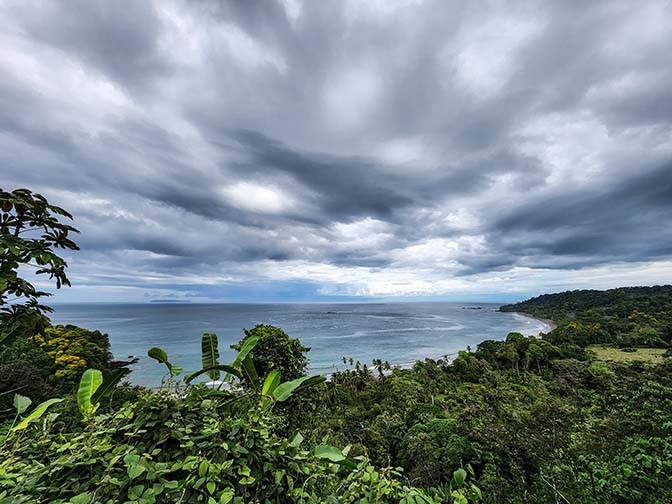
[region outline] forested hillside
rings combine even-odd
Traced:
[[[523,312],[540,317],[552,319],[561,325],[560,330],[555,332],[556,339],[570,330],[576,334],[568,336],[585,343],[605,343],[614,344],[620,347],[642,347],[667,348],[672,340],[672,285],[664,285],[649,287],[625,287],[603,291],[591,290],[577,290],[539,296],[520,303],[501,306],[500,310],[510,312]]]
[[[625,319],[635,311],[639,311],[654,315],[672,311],[672,285],[659,285],[648,287],[624,287],[602,291],[596,290],[576,290],[538,296],[522,302],[501,306],[500,311],[515,311],[526,312],[546,318],[552,318],[559,322],[570,319],[576,319],[597,321],[604,318],[614,318]]]

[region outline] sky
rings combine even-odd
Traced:
[[[0,188],[28,187],[74,214],[81,251],[67,255],[73,288],[59,290],[53,302],[187,300],[202,301],[512,300],[559,290],[671,283],[672,275],[672,1],[416,1],[378,0],[188,1],[0,0]]]

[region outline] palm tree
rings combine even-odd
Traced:
[[[379,375],[379,379],[383,377],[383,363],[381,359],[373,359],[373,364]]]

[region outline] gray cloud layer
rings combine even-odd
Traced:
[[[0,4],[0,157],[2,187],[30,186],[74,211],[84,251],[73,259],[73,270],[81,287],[119,289],[120,297],[143,291],[159,296],[216,285],[308,283],[319,294],[380,295],[424,295],[509,289],[527,291],[570,285],[670,281],[672,244],[672,63],[672,5],[668,2],[518,2],[496,3],[412,1],[385,2],[329,1],[105,2],[68,0],[61,2],[8,1]]]

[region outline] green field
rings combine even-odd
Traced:
[[[643,361],[655,363],[660,363],[663,359],[662,355],[665,353],[666,349],[656,348],[639,348],[634,352],[626,352],[618,348],[599,346],[591,346],[587,349],[594,352],[599,360],[607,361],[624,362]]]

